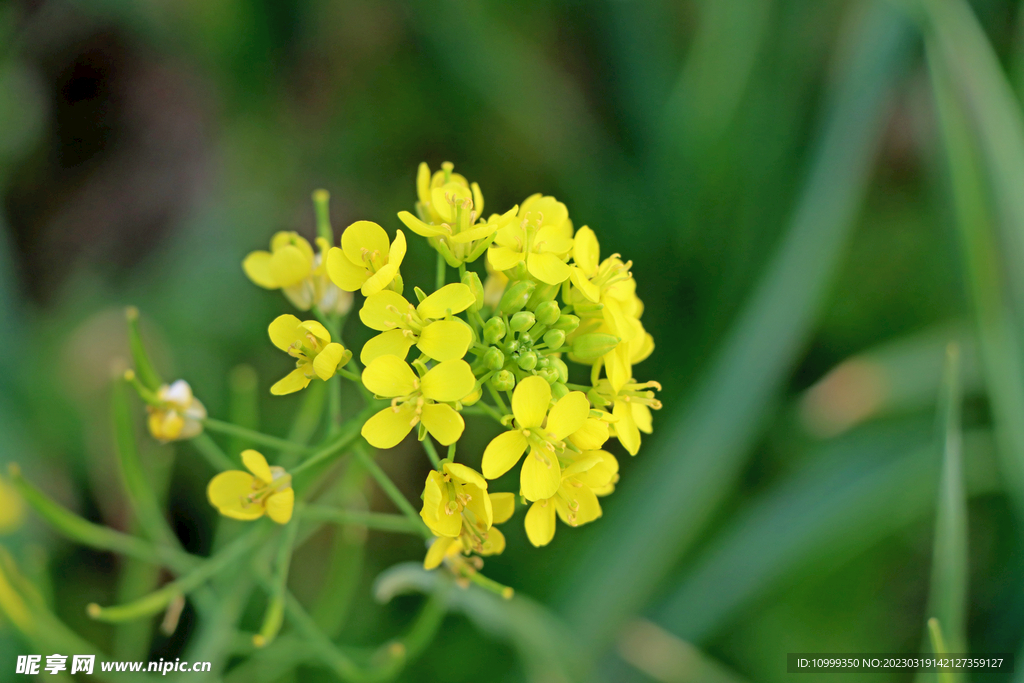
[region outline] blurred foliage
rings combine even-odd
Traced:
[[[488,561],[488,572],[522,595],[508,609],[473,591],[455,594],[437,638],[402,680],[783,681],[785,652],[913,652],[928,646],[927,616],[965,621],[941,626],[974,652],[1015,652],[1024,640],[1021,514],[1024,509],[1024,118],[1024,4],[1010,0],[847,0],[707,0],[687,2],[424,2],[27,0],[0,5],[0,276],[0,462],[17,461],[51,496],[90,519],[128,530],[130,503],[119,484],[108,400],[110,371],[129,356],[121,308],[130,303],[143,311],[143,332],[165,376],[186,377],[215,417],[239,411],[230,379],[239,363],[253,367],[260,400],[243,408],[249,425],[283,435],[300,398],[270,399],[267,389],[283,367],[262,329],[282,308],[279,296],[251,287],[239,268],[242,257],[282,228],[313,236],[312,189],[328,188],[336,227],[367,217],[392,230],[413,199],[416,163],[450,160],[482,185],[490,206],[511,205],[536,187],[566,202],[576,225],[594,225],[608,249],[633,259],[657,349],[643,370],[666,387],[650,446],[636,462],[623,459],[623,483],[599,522],[559,537],[541,556],[518,528],[508,529],[509,552]],[[290,582],[301,601],[329,570],[358,572],[358,587],[313,616],[341,642],[370,648],[401,631],[442,575],[427,576],[399,563],[421,559],[418,545],[372,533],[364,547],[339,533],[303,545]],[[106,650],[132,646],[84,615],[87,602],[111,602],[131,564],[62,542],[31,515],[20,532],[1,538],[45,606],[75,630],[54,638],[83,638]],[[215,515],[202,494],[211,470],[191,447],[141,443],[143,461],[160,463],[177,451],[168,494],[171,525],[187,551],[209,552]],[[329,680],[295,642],[292,660],[229,672],[227,680]],[[411,443],[377,458],[410,500],[416,500],[427,463]],[[174,637],[156,636],[150,658],[179,656],[185,647],[213,647],[187,610]],[[963,449],[949,447],[958,400],[941,375],[948,341],[961,348]],[[424,243],[411,242],[406,282],[427,283],[433,262]],[[373,509],[390,510],[385,497],[356,474],[346,490]],[[0,627],[0,658],[6,667],[25,647],[8,623]],[[331,553],[363,554],[346,569],[330,563]],[[242,604],[243,622],[258,624],[260,610]],[[909,674],[878,674],[864,680],[910,680]],[[345,333],[360,344],[367,334],[355,323]]]

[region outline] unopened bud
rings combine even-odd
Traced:
[[[491,370],[499,370],[504,366],[505,360],[505,356],[499,348],[492,346],[488,350],[484,355],[484,365]]]
[[[499,302],[499,307],[500,311],[508,315],[515,313],[523,309],[536,286],[535,282],[529,281],[519,281],[509,286]]]
[[[544,343],[547,344],[548,348],[552,350],[557,350],[565,343],[565,332],[559,329],[552,329],[544,334],[543,339]]]
[[[576,330],[581,320],[576,315],[563,315],[565,314],[559,316],[559,317],[552,327],[563,331],[567,334],[569,334]]]
[[[556,382],[551,385],[552,396],[555,400],[559,400],[570,392],[569,388],[565,384],[561,382]]]
[[[572,354],[582,362],[587,363],[594,362],[607,353],[613,350],[619,342],[619,338],[612,335],[600,333],[590,333],[582,335],[574,340],[572,346]]]
[[[534,310],[540,305],[545,302],[550,301],[556,296],[561,286],[559,285],[540,284],[534,291],[527,303],[527,308]]]
[[[535,309],[535,313],[537,321],[542,324],[547,326],[551,326],[559,319],[560,313],[560,309],[559,304],[555,301],[546,301],[538,305]]]
[[[550,357],[551,367],[557,371],[560,381],[564,383],[568,381],[569,370],[567,364],[562,360],[560,358]]]
[[[493,387],[499,391],[512,391],[514,388],[516,383],[514,374],[507,370],[502,370],[495,374],[490,381]]]
[[[520,355],[517,362],[520,368],[527,371],[532,370],[536,367],[538,361],[538,357],[536,353],[531,350]]]
[[[549,368],[537,370],[535,374],[543,378],[547,383],[552,385],[558,381],[558,377],[557,372]]]
[[[594,316],[602,311],[604,306],[602,303],[581,302],[575,305],[574,310],[584,316]]]
[[[505,337],[506,331],[504,321],[499,317],[492,317],[484,325],[483,335],[485,343],[489,344],[493,344]]]
[[[512,316],[509,326],[514,332],[521,332],[526,330],[533,326],[536,321],[534,313],[527,311],[519,311]]]
[[[475,272],[470,271],[466,271],[461,279],[462,283],[469,287],[474,297],[475,301],[469,308],[470,311],[478,311],[483,307],[484,301],[484,291],[483,286],[479,277]]]

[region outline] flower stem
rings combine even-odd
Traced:
[[[504,400],[492,384],[488,383],[486,385],[490,394],[498,406],[504,415],[511,414]]]
[[[281,537],[276,559],[275,574],[268,605],[260,631],[253,638],[253,644],[261,648],[266,646],[275,639],[283,623],[285,604],[285,594],[293,549],[300,520],[304,512],[303,504],[300,502],[296,504],[294,519],[283,530]]]
[[[427,435],[422,442],[424,449],[436,470],[441,470],[441,462],[435,447],[429,435]]]
[[[238,469],[241,464],[231,460],[209,435],[204,433],[201,433],[189,441],[195,448],[217,472]]]
[[[280,438],[265,434],[223,421],[212,418],[207,418],[202,422],[208,430],[229,435],[251,443],[285,451],[296,450],[310,452],[311,448]]]
[[[440,289],[445,285],[446,273],[446,269],[447,265],[441,252],[439,250],[437,254],[436,266],[435,291]]]
[[[368,416],[369,411],[365,411],[354,419],[341,426],[338,437],[325,446],[317,450],[301,464],[291,470],[293,477],[305,471],[335,455],[348,449],[360,438],[359,428]]]
[[[417,535],[421,535],[420,525],[412,523],[405,515],[359,511],[331,507],[323,505],[307,505],[303,517],[308,520],[323,521],[341,525],[358,525],[379,531]]]
[[[425,538],[432,538],[431,534],[412,506],[387,475],[374,460],[361,444],[355,448],[356,456],[381,488],[397,507],[411,522]]]

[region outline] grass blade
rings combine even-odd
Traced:
[[[837,90],[828,126],[819,144],[811,172],[785,238],[686,412],[676,419],[657,450],[650,448],[610,504],[618,508],[607,516],[604,530],[568,575],[562,600],[564,612],[585,637],[605,639],[649,598],[656,583],[687,548],[738,476],[769,402],[780,387],[810,333],[821,299],[849,234],[867,184],[884,121],[889,92],[900,72],[908,41],[906,27],[895,14],[879,4],[863,27],[860,50]]]

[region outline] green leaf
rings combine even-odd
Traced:
[[[789,227],[767,269],[686,410],[673,416],[655,418],[665,431],[655,448],[649,448],[609,504],[602,533],[574,565],[579,568],[566,576],[561,605],[573,624],[585,635],[601,642],[651,597],[654,587],[693,541],[736,480],[774,395],[778,392],[809,335],[826,288],[838,262],[864,194],[883,127],[890,90],[902,72],[909,35],[899,16],[879,4],[864,18],[857,50],[833,94],[829,120],[815,151],[810,173]]]

